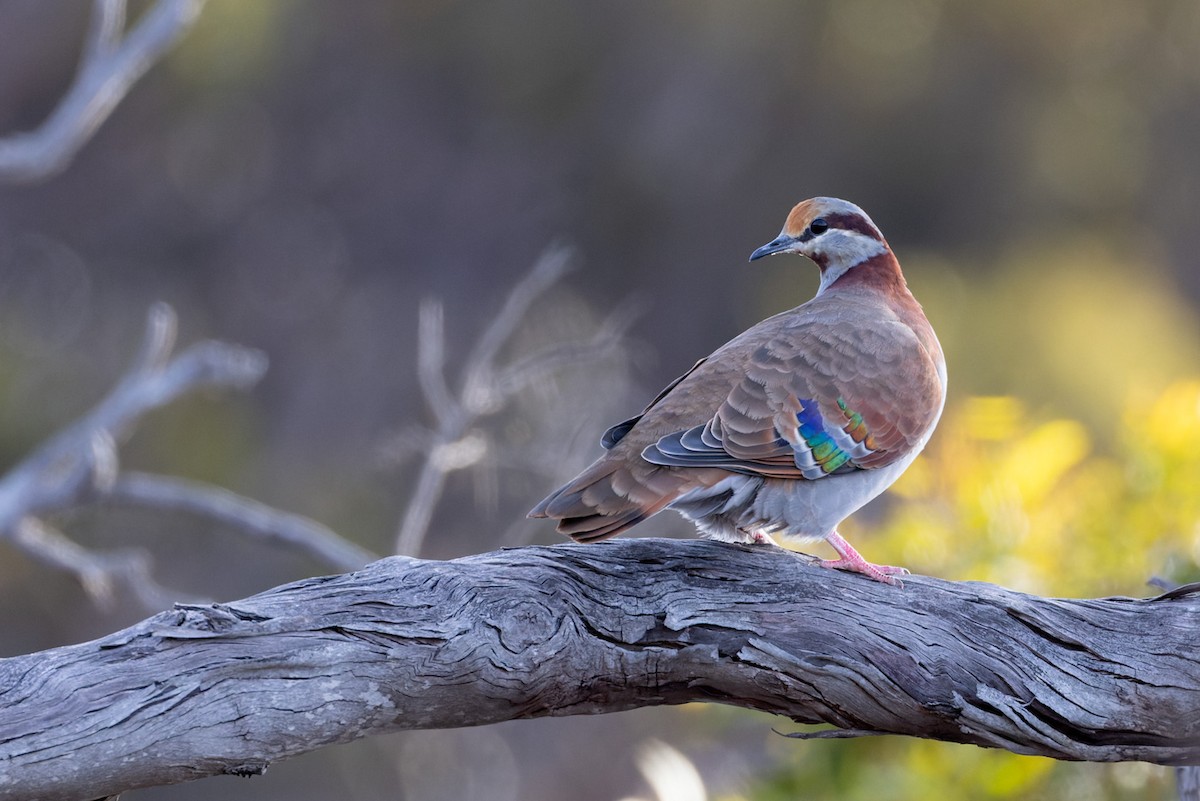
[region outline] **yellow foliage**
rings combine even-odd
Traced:
[[[1024,503],[1029,505],[1042,503],[1069,470],[1077,465],[1090,451],[1090,442],[1086,431],[1082,425],[1073,420],[1054,420],[1038,426],[1028,434],[1014,441],[1004,459],[997,467],[998,473],[1009,478]]]
[[[1138,403],[1127,410],[1125,425],[1127,431],[1138,431],[1143,433],[1150,450],[1181,457],[1200,440],[1200,380],[1178,382],[1171,386],[1156,399],[1151,399],[1149,404],[1143,399],[1139,398]],[[1149,405],[1149,414],[1142,410]]]
[[[1108,441],[1097,444],[1083,423],[1065,418],[1041,420],[1014,397],[975,397],[951,406],[930,448],[897,484],[887,520],[874,536],[865,535],[872,558],[882,561],[895,560],[916,570],[950,578],[986,580],[1034,593],[1060,595],[1139,594],[1148,578],[1190,561],[1199,550],[1200,506],[1194,488],[1200,485],[1200,379],[1174,383],[1151,402],[1140,396],[1129,399],[1119,429],[1103,433]],[[863,534],[855,523],[853,536]]]

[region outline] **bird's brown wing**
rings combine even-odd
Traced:
[[[877,304],[811,304],[764,321],[722,347],[664,390],[640,415],[609,430],[606,454],[539,504],[529,515],[559,519],[558,530],[582,542],[612,537],[654,514],[693,488],[716,485],[729,471],[775,478],[814,479],[850,470],[880,467],[900,458],[918,444],[940,411],[942,388],[933,359],[921,346],[913,330]]]
[[[898,460],[915,448],[939,414],[943,391],[935,363],[911,329],[893,316],[880,315],[876,309],[851,307],[836,309],[836,315],[814,314],[780,323],[779,330],[758,342],[746,342],[742,376],[721,401],[716,413],[706,423],[666,434],[644,449],[641,457],[654,464],[679,468],[716,468],[770,477],[812,480],[852,470],[878,468]],[[658,405],[665,412],[671,403],[670,395]]]

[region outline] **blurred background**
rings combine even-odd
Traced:
[[[193,395],[146,418],[122,450],[123,465],[210,482],[321,522],[376,554],[392,553],[436,424],[416,379],[418,309],[430,297],[442,303],[449,387],[510,293],[550,247],[568,247],[574,270],[538,295],[497,354],[498,364],[629,321],[619,341],[544,376],[515,397],[481,405],[423,531],[420,555],[445,559],[513,544],[557,541],[549,522],[524,520],[528,508],[599,452],[597,439],[700,357],[760,319],[811,297],[817,271],[801,258],[746,264],[749,252],[774,237],[792,203],[815,194],[842,196],[863,206],[890,239],[947,352],[951,400],[930,448],[895,488],[841,529],[870,559],[952,579],[986,580],[1049,596],[1148,595],[1147,578],[1194,579],[1200,550],[1200,224],[1200,5],[1191,0],[1028,2],[924,0],[585,2],[211,0],[188,37],[141,81],[63,174],[34,185],[0,185],[0,466],[7,468],[102,398],[133,359],[150,303],[164,299],[178,310],[183,344],[210,337],[263,349],[271,370],[251,392]],[[969,747],[894,739],[797,743],[771,733],[780,721],[734,709],[690,707],[372,738],[282,762],[254,781],[219,779],[130,794],[139,799],[259,798],[608,800],[657,797],[649,772],[727,801],[827,798],[1169,799],[1170,772],[1146,765],[1071,765]],[[264,545],[206,519],[139,509],[91,507],[53,521],[88,549],[146,548],[157,580],[185,595],[229,600],[332,569],[304,554]],[[36,128],[71,84],[90,4],[0,0],[0,135]],[[0,543],[0,656],[95,638],[148,614],[132,597],[97,606],[76,581]],[[683,520],[664,516],[640,527],[640,535],[687,535]]]

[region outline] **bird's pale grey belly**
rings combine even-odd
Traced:
[[[693,521],[705,537],[732,542],[753,541],[757,532],[799,539],[819,539],[833,532],[841,522],[892,485],[922,451],[935,429],[944,407],[947,381],[945,365],[939,361],[937,368],[942,391],[941,402],[933,419],[923,435],[905,456],[881,468],[831,475],[817,480],[775,479],[735,473],[711,486],[696,488],[681,496],[668,506]]]
[[[910,455],[882,468],[831,476],[815,481],[765,478],[734,473],[713,486],[691,490],[668,506],[693,521],[706,537],[725,541],[744,542],[753,540],[755,532],[801,539],[819,539],[834,531],[843,520],[887,489],[914,460],[918,452],[915,448]]]

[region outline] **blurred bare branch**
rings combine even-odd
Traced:
[[[87,594],[98,607],[111,609],[116,599],[116,587],[121,586],[128,588],[143,606],[153,609],[166,607],[174,602],[190,600],[177,592],[169,591],[152,579],[149,555],[140,550],[128,550],[100,553],[89,550],[70,539],[59,530],[32,516],[22,518],[14,529],[12,541],[28,555],[47,566],[74,574]]]
[[[451,390],[445,374],[444,310],[440,302],[430,299],[421,304],[419,313],[418,376],[421,389],[435,421],[435,429],[409,428],[399,436],[399,448],[406,451],[419,450],[426,455],[415,487],[396,535],[396,554],[418,555],[425,540],[433,514],[449,474],[484,462],[491,449],[490,439],[478,426],[479,421],[498,412],[531,383],[569,366],[592,363],[612,355],[632,319],[628,311],[612,315],[589,340],[559,343],[533,352],[507,365],[496,364],[501,350],[510,341],[535,301],[569,271],[571,252],[564,246],[552,246],[542,255],[528,274],[512,289],[500,311],[481,334],[462,369],[458,395]]]
[[[63,170],[139,79],[167,52],[194,23],[207,0],[159,0],[142,15],[130,30],[125,32],[126,0],[94,0],[91,22],[74,82],[53,112],[37,130],[0,139],[0,179],[15,183],[43,180]]]
[[[444,374],[444,311],[441,302],[434,299],[425,299],[420,303],[418,321],[418,349],[417,372],[420,386],[430,411],[441,425],[449,424],[462,413],[461,407],[449,391]]]
[[[327,527],[308,518],[276,509],[260,502],[202,482],[138,472],[128,472],[121,475],[104,495],[104,501],[111,503],[122,503],[188,512],[223,522],[244,534],[302,549],[332,566],[347,570],[356,569],[379,557],[369,551],[339,536]]]
[[[149,559],[141,553],[97,553],[84,548],[41,520],[39,516],[104,500],[157,508],[188,511],[217,519],[249,535],[279,541],[302,549],[340,569],[358,568],[374,557],[318,524],[202,483],[138,473],[121,474],[117,445],[142,415],[187,393],[206,387],[246,388],[258,381],[265,372],[268,361],[262,352],[214,341],[198,343],[172,358],[177,319],[171,307],[161,303],[150,307],[144,340],[132,366],[110,394],[90,412],[37,449],[0,479],[0,535],[36,560],[74,574],[96,603],[110,603],[115,585],[126,584],[145,605],[161,606],[169,595],[149,578]]]
[[[545,251],[528,274],[510,292],[503,307],[482,334],[466,363],[463,385],[463,401],[468,410],[482,412],[492,411],[506,399],[495,381],[495,363],[498,352],[511,338],[534,302],[569,271],[572,254],[570,248],[557,243]],[[542,354],[534,354],[532,358],[536,359]]]

